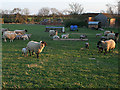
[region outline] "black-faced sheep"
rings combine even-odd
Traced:
[[[30,41],[29,43],[28,41],[27,48],[28,52],[29,51],[30,56],[31,56],[31,52],[32,50],[32,55],[34,51],[37,55],[37,59],[39,56],[39,52],[40,54],[46,45],[47,45],[46,42],[40,41],[41,42]]]
[[[119,33],[110,33],[107,35],[107,39],[113,39],[117,44],[117,42],[119,38]]]
[[[116,44],[114,40],[110,39],[110,40],[103,41],[99,41],[97,44],[97,49],[98,47],[99,51],[101,51],[102,54],[103,50],[106,52],[103,54],[106,54],[108,50],[110,52],[111,49],[113,52],[113,48],[114,49]]]
[[[17,34],[13,31],[5,31],[3,34],[4,41],[7,42],[6,39],[6,38],[10,39],[10,43],[11,41],[12,43],[15,38]]]

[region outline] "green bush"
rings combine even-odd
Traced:
[[[78,25],[76,26],[81,27],[86,26],[87,28],[87,22],[76,19],[67,19],[69,20],[65,20],[64,23],[65,27],[70,27],[72,25]]]

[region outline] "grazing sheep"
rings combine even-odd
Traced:
[[[23,35],[20,37],[24,39],[22,40],[29,40],[28,35]]]
[[[84,39],[88,37],[85,35],[80,35],[80,39]]]
[[[39,52],[40,54],[46,45],[47,45],[46,42],[40,41],[41,42],[29,41],[27,45],[27,50],[29,51],[30,57],[31,55],[31,50],[32,52],[32,56],[34,51],[37,55],[37,59],[39,56]]]
[[[96,37],[103,35],[100,33],[101,34],[96,34]]]
[[[49,36],[54,36],[56,34],[55,30],[49,30]]]
[[[7,42],[6,39],[6,38],[10,39],[10,43],[11,41],[12,43],[15,38],[17,34],[13,31],[5,31],[3,34],[4,41]]]
[[[7,28],[2,28],[1,30],[2,34],[2,36],[4,32],[10,30]]]
[[[18,34],[19,33],[23,34],[22,35],[26,33],[28,31],[25,29],[23,30],[14,30],[16,34],[17,33]]]
[[[89,49],[89,43],[85,43],[85,48]]]
[[[110,40],[103,41],[99,41],[97,44],[97,49],[98,47],[99,51],[101,51],[102,54],[103,50],[106,52],[103,54],[106,54],[109,49],[109,53],[111,49],[112,50],[112,52],[115,47],[115,45],[116,45],[114,40],[110,39]]]
[[[69,36],[69,34],[64,34],[60,36],[63,38],[68,38]]]
[[[111,31],[105,31],[104,34],[104,36],[108,36],[106,35],[112,32]]]
[[[104,29],[100,28],[97,30],[104,31]]]
[[[24,53],[25,58],[27,54],[27,48],[22,48],[22,56]]]

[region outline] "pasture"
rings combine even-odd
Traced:
[[[10,24],[4,24],[2,27],[4,28],[9,28],[10,30],[15,30],[15,29],[27,29],[28,31],[27,33],[31,33],[32,35],[30,40],[14,40],[14,42],[9,42],[9,40],[7,40],[7,42],[2,41],[2,86],[3,88],[118,88],[118,75],[120,74],[118,73],[118,44],[116,45],[116,48],[114,49],[113,53],[108,53],[107,55],[104,55],[104,53],[98,53],[98,50],[97,48],[96,45],[100,37],[98,37],[96,38],[95,33],[103,33],[104,31],[92,30],[87,28],[79,28],[79,31],[69,31],[69,28],[65,28],[66,33],[69,33],[70,34],[69,38],[79,38],[80,37],[80,34],[86,34],[89,40],[89,41],[56,41],[56,40],[53,40],[49,37],[49,33],[48,32],[45,32],[45,26],[41,26],[41,25],[10,25]],[[22,48],[26,47],[27,44],[30,40],[41,41],[42,40],[45,41],[47,44],[42,53],[41,52],[39,56],[40,56],[37,60],[36,55],[30,56],[28,55],[28,57],[24,57],[21,52]],[[85,45],[86,42],[89,42],[90,45],[90,49],[84,49]],[[118,32],[117,29],[108,29],[116,32]],[[62,33],[60,33],[58,35],[61,35]]]

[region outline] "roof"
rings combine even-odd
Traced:
[[[87,23],[89,24],[92,25],[90,24],[94,25],[98,25],[99,23],[99,21],[91,21]]]

